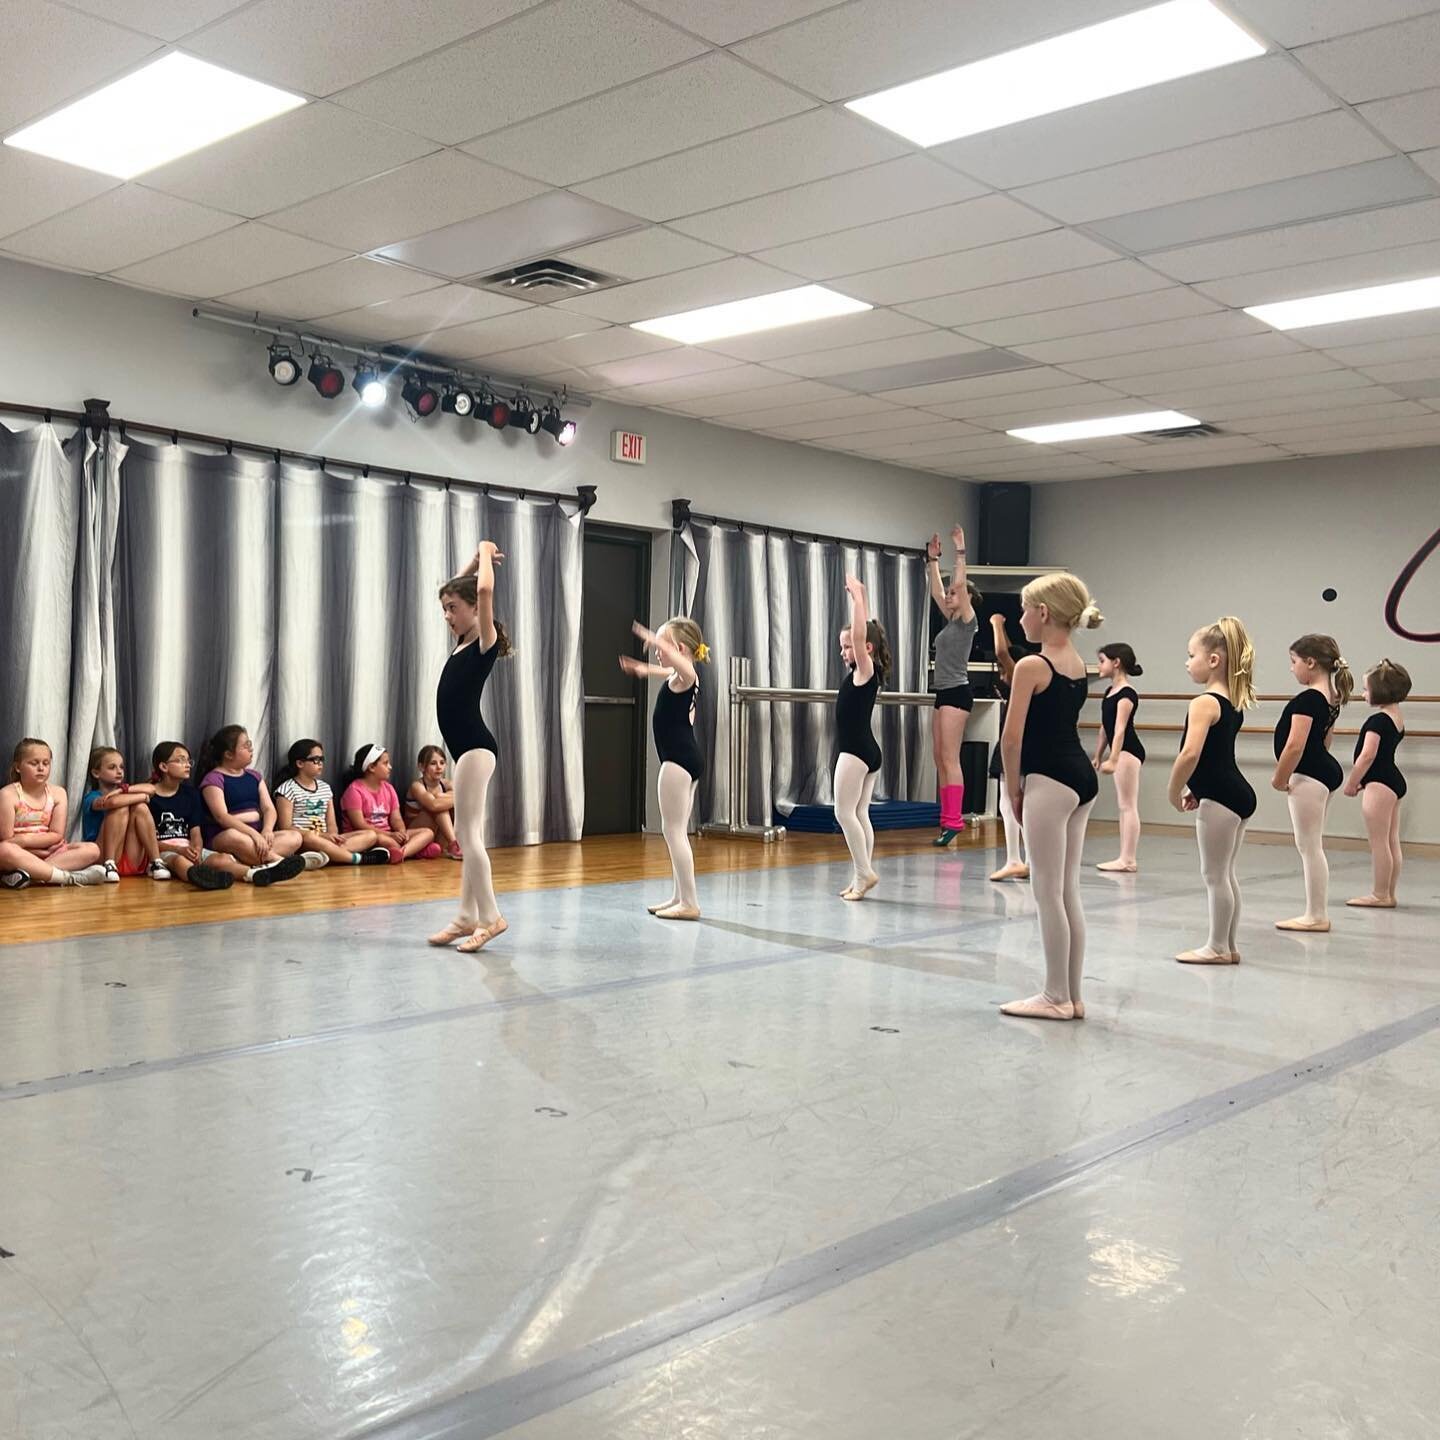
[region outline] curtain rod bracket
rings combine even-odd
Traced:
[[[598,498],[597,485],[578,485],[576,491],[579,501],[580,512],[582,516],[587,516],[589,512],[597,502]]]
[[[687,498],[676,498],[671,501],[672,515],[672,525],[674,529],[679,530],[691,522],[691,500]]]
[[[102,432],[109,430],[111,421],[109,413],[109,400],[92,398],[84,401],[84,425],[90,430],[92,441],[97,443]]]

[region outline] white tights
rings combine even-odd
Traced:
[[[1328,891],[1329,869],[1323,846],[1323,831],[1330,793],[1323,783],[1309,776],[1295,774],[1290,778],[1288,800],[1296,846],[1301,856],[1304,880],[1306,921],[1323,921],[1328,919]]]
[[[853,887],[858,889],[872,881],[875,873],[873,867],[874,833],[868,813],[879,772],[868,772],[864,760],[847,752],[838,755],[834,775],[835,813],[850,852],[854,869]]]
[[[1013,809],[1006,784],[1002,775],[999,779],[999,805],[1006,846],[1006,866],[1010,867],[1024,865],[1022,826]]]
[[[1094,800],[1081,804],[1074,789],[1041,774],[1025,776],[1023,795],[1023,822],[1030,860],[1032,892],[1036,902],[1046,966],[1045,998],[1056,1005],[1080,1000],[1086,933],[1079,888],[1079,877],[1085,833]]]
[[[663,832],[672,865],[674,888],[672,902],[693,909],[699,909],[693,855],[688,834],[690,817],[697,785],[687,770],[672,761],[665,761],[660,766],[658,782],[658,799]]]
[[[501,916],[493,887],[491,863],[485,848],[485,821],[488,790],[496,768],[496,755],[487,749],[474,749],[461,756],[454,768],[454,822],[463,857],[459,923],[473,929],[492,926]]]
[[[1246,822],[1232,810],[1212,800],[1204,799],[1199,802],[1197,813],[1197,835],[1202,875],[1206,884],[1208,900],[1209,934],[1205,948],[1214,955],[1238,954],[1238,929],[1241,912],[1241,892],[1236,871],[1236,864],[1244,836]]]

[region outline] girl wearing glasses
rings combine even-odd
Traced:
[[[323,746],[315,739],[300,739],[289,748],[287,762],[277,778],[274,795],[280,829],[298,831],[301,835],[301,852],[325,856],[327,862],[341,865],[389,864],[389,857],[376,831],[365,828],[342,834],[338,827],[332,789],[322,777],[325,759]]]

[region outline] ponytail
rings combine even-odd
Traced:
[[[1317,634],[1307,634],[1302,636],[1289,647],[1291,652],[1302,659],[1308,659],[1328,673],[1340,704],[1347,704],[1354,692],[1354,678],[1351,670],[1340,651],[1338,643],[1332,636]]]
[[[867,621],[866,640],[873,650],[873,661],[882,684],[886,683],[890,675],[892,660],[888,639],[882,625],[877,620],[871,619]]]
[[[1239,711],[1255,705],[1254,672],[1255,652],[1243,622],[1235,616],[1225,616],[1197,632],[1197,639],[1207,652],[1224,654],[1226,661],[1226,679],[1228,696],[1232,705]]]

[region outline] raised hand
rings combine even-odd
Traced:
[[[477,560],[488,553],[493,566],[503,563],[505,557],[496,543],[488,539],[481,541],[477,551]]]
[[[864,600],[866,592],[863,582],[857,576],[847,576],[845,582],[846,591],[853,599]]]
[[[926,545],[927,558],[932,561],[938,561],[941,556],[941,543],[938,532],[931,536]]]
[[[964,554],[966,548],[966,542],[965,533],[962,527],[957,524],[953,529],[951,533],[952,542],[955,549],[958,553]]]
[[[625,655],[620,655],[619,660],[620,669],[626,674],[633,677],[637,677],[646,673],[647,668],[645,662],[634,657]]]

